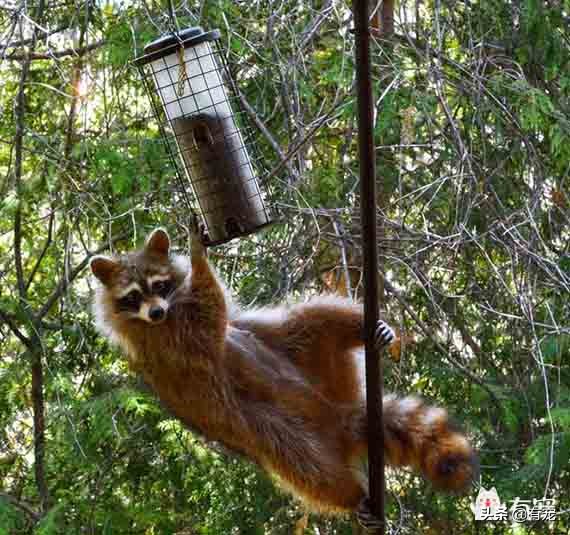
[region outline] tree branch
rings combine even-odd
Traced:
[[[29,73],[30,65],[30,61],[28,60],[23,63],[19,83],[18,92],[16,97],[14,110],[15,120],[15,126],[14,149],[15,154],[14,169],[14,180],[16,193],[18,201],[14,218],[14,255],[17,283],[20,299],[25,300],[26,292],[26,287],[24,279],[21,246],[21,224],[22,216],[21,212],[22,198],[22,190],[21,183],[23,160],[23,142],[25,126],[24,122],[25,106],[25,84]],[[35,45],[35,40],[33,36],[32,40]]]
[[[32,377],[31,394],[33,407],[34,457],[35,458],[34,467],[35,477],[41,504],[41,509],[44,514],[48,511],[50,504],[50,495],[45,474],[45,411],[44,388],[44,378],[42,358],[42,346],[39,333],[36,331],[30,352],[32,362],[31,367]]]
[[[39,322],[35,320],[31,307],[27,299],[27,287],[24,275],[21,245],[22,241],[22,216],[23,194],[22,182],[23,160],[23,144],[25,129],[25,111],[26,101],[25,86],[29,75],[31,64],[31,56],[36,46],[38,25],[34,23],[31,38],[30,51],[23,59],[14,113],[16,122],[15,142],[15,175],[14,179],[16,194],[18,202],[14,222],[14,253],[18,292],[22,308],[29,320],[32,328],[31,338],[26,345],[31,357],[33,418],[34,426],[34,467],[36,484],[41,503],[41,512],[46,513],[49,507],[49,490],[45,476],[45,420],[43,370],[41,359],[42,353],[42,346]],[[38,21],[42,21],[45,5],[44,0],[39,0],[36,11],[35,17]],[[23,38],[23,26],[20,18],[20,34]]]
[[[31,348],[31,340],[20,331],[15,321],[11,316],[0,310],[0,319],[8,326],[11,331],[27,348]]]
[[[236,85],[234,87],[242,105],[258,129],[263,135],[276,153],[296,182],[299,178],[298,174],[291,164],[290,161],[286,160],[286,156],[281,147],[258,114],[248,101],[245,96]]]
[[[109,246],[129,236],[131,231],[126,231],[114,237],[111,242],[102,246],[90,253],[78,264],[70,272],[68,276],[63,276],[55,289],[35,316],[38,320],[42,320],[43,318],[66,290],[71,283],[81,272],[88,264],[91,257],[107,250]]]
[[[45,30],[39,29],[36,30],[39,35],[38,39],[45,38],[65,30],[69,28],[69,24],[64,24],[52,30],[46,32]],[[4,44],[0,44],[0,50],[11,48],[15,48],[27,45],[32,43],[32,38],[29,38]]]
[[[386,281],[385,286],[386,290],[390,292],[400,303],[422,331],[430,338],[442,355],[464,375],[477,384],[487,392],[499,410],[501,410],[501,404],[495,393],[491,389],[485,382],[470,370],[464,366],[453,357],[449,353],[434,336],[432,330],[427,326],[424,323],[395,288]]]
[[[29,276],[25,287],[27,292],[41,263],[52,241],[53,227],[55,216],[55,212],[56,211],[52,210],[49,217],[48,228],[48,235],[45,243],[41,253],[38,258]]]
[[[315,122],[311,128],[299,142],[285,154],[283,158],[263,179],[263,183],[268,183],[289,161],[293,157],[312,139],[319,130],[332,116],[344,102],[342,99],[338,99],[338,101],[334,103],[330,110],[318,119]]]
[[[0,491],[0,498],[3,499],[12,505],[16,507],[25,513],[29,516],[36,522],[40,520],[41,516],[38,512],[34,510],[32,506],[6,493]]]
[[[28,63],[35,60],[50,60],[62,58],[68,56],[82,56],[90,52],[99,48],[105,44],[105,40],[101,40],[94,43],[78,48],[70,48],[58,51],[45,53],[35,53],[31,52],[26,54],[12,54],[8,55],[3,59],[14,61],[24,61]]]
[[[299,47],[301,54],[305,48],[315,37],[318,31],[321,26],[326,20],[330,14],[334,9],[334,4],[333,0],[327,0],[325,4],[316,17],[312,20],[308,26],[302,33],[302,38]]]

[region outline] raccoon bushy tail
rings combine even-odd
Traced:
[[[453,426],[445,409],[428,405],[417,397],[398,398],[388,394],[383,401],[384,437],[384,447],[386,463],[393,466],[410,466],[420,472],[439,489],[451,492],[460,492],[466,490],[478,475],[478,462],[476,453],[465,436]]]

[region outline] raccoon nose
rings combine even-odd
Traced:
[[[164,318],[165,314],[165,310],[160,306],[154,306],[150,308],[149,312],[149,316],[152,321],[159,321]]]

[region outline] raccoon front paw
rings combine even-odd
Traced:
[[[384,523],[379,519],[371,512],[370,501],[369,497],[364,497],[361,501],[356,512],[356,518],[359,524],[366,530],[372,531],[377,530],[381,528]]]
[[[395,340],[395,333],[392,328],[383,321],[379,320],[376,326],[375,335],[375,344],[376,348],[380,350],[389,345]]]
[[[194,258],[206,256],[206,248],[203,242],[204,238],[204,234],[201,225],[197,216],[193,216],[191,220],[190,228],[191,236],[191,256]]]

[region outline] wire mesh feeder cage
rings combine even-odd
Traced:
[[[240,236],[248,235],[271,223],[271,217],[259,179],[260,162],[253,160],[250,154],[256,155],[251,133],[245,125],[244,112],[234,90],[233,82],[218,43],[220,30],[205,31],[200,27],[193,27],[174,33],[166,34],[145,46],[143,55],[135,60],[150,100],[170,157],[177,171],[177,177],[184,196],[189,203],[192,196],[197,200],[204,241],[208,245],[216,245]]]

